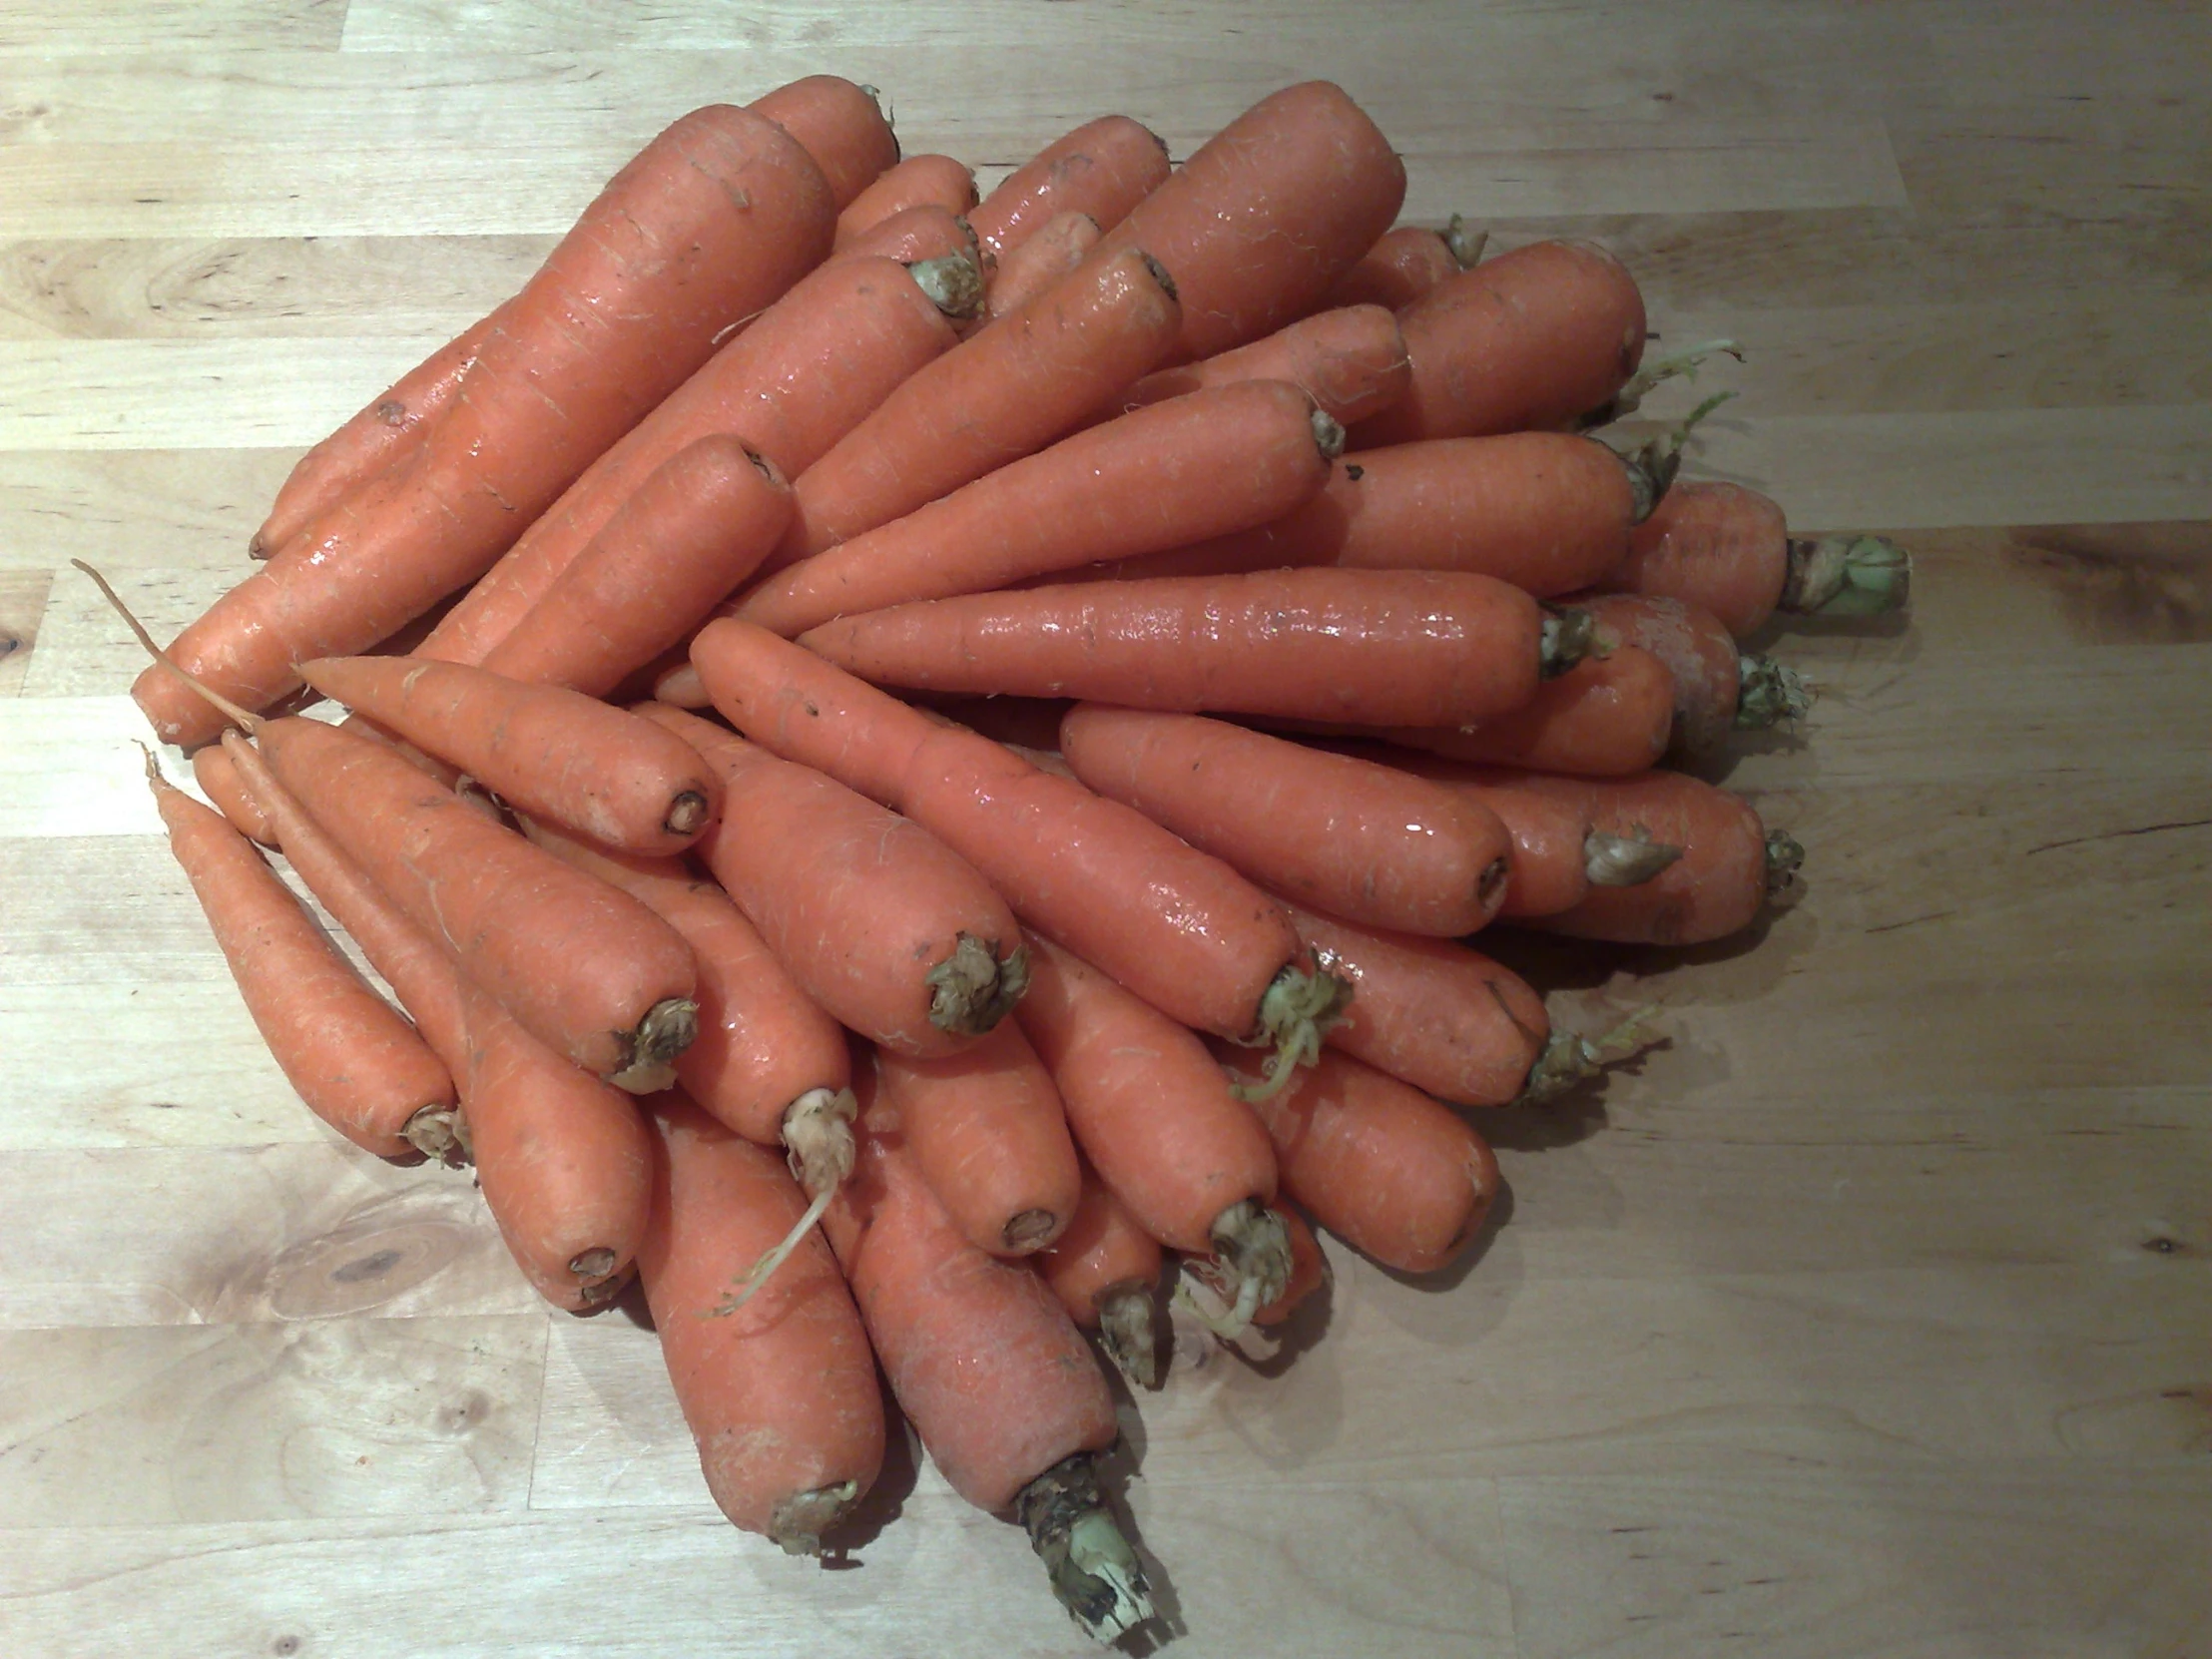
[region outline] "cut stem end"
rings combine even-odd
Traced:
[[[940,1030],[973,1037],[987,1033],[1009,1012],[1026,989],[1028,980],[1028,955],[1024,945],[1001,961],[993,945],[964,932],[957,935],[953,954],[927,972],[924,980],[932,989],[930,1020]]]
[[[1015,1510],[1049,1576],[1056,1596],[1090,1637],[1110,1643],[1154,1616],[1141,1563],[1106,1506],[1097,1481],[1093,1455],[1087,1451],[1066,1459],[1040,1474],[1016,1495]]]

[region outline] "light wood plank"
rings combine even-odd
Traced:
[[[297,450],[0,452],[0,569],[51,572],[80,556],[112,574],[124,566],[167,566],[191,560],[243,575],[252,567],[245,547],[297,455]]]
[[[336,48],[344,23],[347,0],[195,0],[189,8],[162,0],[104,0],[92,6],[56,5],[35,0],[0,0],[0,52],[141,54],[153,47],[202,47],[211,39],[222,39],[226,50]]]
[[[145,736],[133,722],[135,706],[116,708],[150,659],[88,575],[73,568],[58,568],[42,625],[44,651],[38,654],[23,686],[24,696],[84,702],[86,720],[108,719],[135,736]],[[171,640],[226,592],[260,568],[241,551],[235,554],[224,541],[213,541],[205,563],[132,568],[89,558],[158,641]],[[83,764],[96,767],[105,763],[90,757]]]
[[[151,727],[127,696],[60,699],[14,697],[0,700],[0,863],[17,892],[40,904],[66,902],[57,894],[34,891],[34,856],[20,838],[31,834],[143,836],[160,833],[159,818],[146,783],[143,758],[133,741],[153,741]],[[12,939],[0,942],[0,961],[27,952],[28,917],[11,903]],[[95,910],[114,897],[92,899]]]
[[[0,567],[0,697],[19,693],[28,668],[52,580],[50,573],[33,570],[11,571]]]

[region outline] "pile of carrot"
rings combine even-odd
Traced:
[[[1584,1083],[1647,1036],[1554,1027],[1539,989],[1469,940],[1528,928],[1612,946],[1691,947],[1753,929],[1804,853],[1749,803],[1697,776],[1739,730],[1798,720],[1811,688],[1747,644],[1783,614],[1870,615],[1904,601],[1910,561],[1877,538],[1796,539],[1775,502],[1740,484],[1678,477],[1695,410],[1638,446],[1600,430],[1717,349],[1654,355],[1636,282],[1599,247],[1544,241],[1489,255],[1468,228],[1399,225],[1404,168],[1367,114],[1326,82],[1276,92],[1183,161],[1122,115],[1079,126],[986,194],[952,157],[904,157],[868,88],[822,76],[682,117],[618,175],[525,286],[301,459],[255,538],[253,571],[151,662],[135,691],[159,738],[186,747],[209,810],[150,770],[168,832],[274,1054],[313,1112],[378,1157],[470,1162],[515,1262],[551,1304],[584,1314],[640,1286],[714,1497],[735,1523],[800,1554],[832,1549],[878,1473],[887,1428],[877,1373],[956,1491],[1023,1524],[1061,1602],[1101,1640],[1151,1619],[1145,1570],[1096,1465],[1119,1431],[1103,1360],[1152,1388],[1170,1362],[1170,1306],[1232,1345],[1320,1312],[1327,1236],[1400,1274],[1436,1273],[1483,1235],[1502,1180],[1481,1126]],[[356,975],[254,842],[280,854],[389,986]]]

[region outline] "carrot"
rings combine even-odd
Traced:
[[[1585,776],[1626,776],[1650,767],[1665,753],[1674,729],[1675,680],[1660,659],[1634,645],[1621,644],[1603,656],[1589,656],[1564,675],[1545,683],[1523,708],[1460,728],[1392,729],[1365,735],[1465,763],[1501,765]]]
[[[882,258],[908,266],[963,255],[980,276],[981,259],[976,237],[968,222],[947,208],[933,203],[917,203],[874,224],[851,239],[836,252],[833,259]]]
[[[462,390],[410,459],[327,511],[182,633],[170,653],[184,672],[234,702],[262,708],[298,686],[298,662],[365,650],[481,574],[592,460],[704,363],[728,323],[758,310],[822,258],[829,245],[832,212],[819,168],[772,122],[726,106],[711,106],[677,121],[613,180],[488,333]],[[191,747],[216,735],[221,717],[161,670],[149,670],[133,689],[163,739]]]
[[[1294,322],[1260,340],[1190,364],[1155,371],[1132,386],[1122,401],[1133,408],[1245,380],[1284,380],[1304,390],[1324,413],[1346,426],[1374,414],[1403,395],[1411,380],[1404,343],[1394,316],[1379,304],[1325,310]]]
[[[791,1554],[819,1554],[823,1537],[875,1481],[884,1449],[885,1425],[874,1364],[857,1311],[828,1246],[812,1238],[793,1256],[772,1287],[735,1312],[725,1312],[730,1284],[791,1228],[806,1203],[779,1158],[711,1118],[678,1091],[650,1101],[655,1158],[651,1218],[637,1263],[670,1376],[715,1501],[736,1526],[771,1537]]]
[[[866,416],[899,382],[957,341],[950,322],[907,273],[885,262],[848,258],[825,266],[801,282],[726,346],[638,426],[591,466],[438,625],[418,655],[478,664],[654,472],[700,438],[726,432],[766,457],[788,478],[798,476]]]
[[[1108,421],[1006,465],[899,519],[848,539],[770,578],[737,602],[730,614],[789,637],[847,613],[995,589],[1017,579],[1067,569],[1093,560],[1152,552],[1277,518],[1320,489],[1339,430],[1299,389],[1276,381],[1257,381],[1200,392]]]
[[[1141,708],[1222,712],[1382,726],[1460,725],[1522,706],[1535,695],[1540,679],[1578,659],[1588,635],[1572,612],[1546,617],[1526,594],[1488,577],[1455,573],[1305,569],[1215,577],[1068,585],[927,601],[841,619],[807,632],[800,643],[864,680],[933,692],[1065,696]]]
[[[1626,642],[1653,654],[1665,665],[1673,681],[1672,746],[1688,754],[1708,754],[1724,746],[1732,729],[1759,729],[1802,717],[1811,707],[1811,691],[1794,671],[1765,657],[1741,653],[1728,629],[1709,613],[1678,600],[1629,594],[1589,595],[1577,601],[1604,627]]]
[[[229,754],[220,745],[208,745],[196,752],[192,758],[195,780],[203,793],[237,830],[265,846],[276,848],[274,829],[241,778]]]
[[[1343,1018],[1325,1033],[1325,1043],[1441,1098],[1466,1105],[1497,1105],[1517,1099],[1551,1036],[1548,1017],[1537,994],[1506,968],[1456,943],[1365,927],[1292,906],[1301,935],[1318,956],[1353,981],[1356,989]]]
[[[1335,1006],[1336,986],[1302,968],[1295,935],[1280,907],[1234,871],[1128,809],[1029,764],[971,731],[936,722],[764,630],[723,618],[700,632],[692,653],[719,711],[773,753],[816,766],[929,829],[991,881],[1029,926],[1097,964],[1177,1019],[1237,1040],[1275,1043],[1284,1068],[1311,1052],[1318,1026]]]
[[[1063,213],[1048,220],[1001,257],[987,283],[984,318],[994,322],[1024,307],[1081,265],[1098,243],[1103,234],[1097,221],[1085,213]]]
[[[950,156],[923,153],[898,162],[883,172],[838,214],[832,253],[839,253],[861,235],[894,215],[923,204],[938,207],[955,216],[964,216],[977,206],[978,198],[973,170]]]
[[[1283,1324],[1307,1299],[1330,1283],[1331,1275],[1328,1263],[1310,1223],[1295,1206],[1285,1204],[1280,1207],[1290,1241],[1291,1273],[1281,1296],[1253,1314],[1253,1323],[1257,1328]]]
[[[1682,848],[1682,856],[1649,881],[1627,887],[1592,887],[1577,906],[1527,923],[1547,931],[1617,942],[1686,945],[1727,937],[1752,924],[1770,897],[1789,886],[1805,852],[1787,833],[1767,830],[1758,813],[1739,797],[1679,773],[1655,771],[1630,779],[1600,781],[1533,777],[1518,780],[1526,787],[1585,807],[1597,828],[1618,835],[1640,834]]]
[[[1555,433],[1515,433],[1495,436],[1410,443],[1338,458],[1322,491],[1275,523],[1153,557],[1097,567],[1084,578],[1136,579],[1224,574],[1291,566],[1454,570],[1496,577],[1541,598],[1594,586],[1620,566],[1647,482],[1613,450],[1586,437]]]
[[[1402,164],[1377,127],[1339,87],[1319,81],[1289,87],[1267,97],[1223,129],[1107,233],[1101,248],[1143,248],[1167,268],[1184,301],[1179,358],[1201,359],[1261,337],[1313,310],[1391,223],[1402,201],[1406,181]]]
[[[1477,262],[1486,235],[1471,231],[1455,215],[1444,231],[1414,226],[1399,226],[1385,233],[1343,277],[1324,302],[1331,305],[1380,304],[1394,311],[1408,305],[1447,278]]]
[[[1052,1079],[1014,1022],[1008,1020],[960,1054],[924,1060],[880,1051],[876,1073],[896,1109],[920,1171],[955,1226],[973,1247],[998,1256],[1023,1256],[1049,1246],[1067,1227],[1081,1196],[1081,1173]]]
[[[557,685],[602,698],[638,668],[687,638],[699,622],[751,573],[782,533],[792,511],[789,485],[772,463],[726,433],[699,438],[659,467],[620,508],[484,659],[483,669],[508,679]]]
[[[1613,399],[1641,361],[1646,329],[1643,302],[1633,280],[1616,259],[1591,244],[1545,241],[1518,249],[1446,278],[1398,315],[1412,365],[1412,387],[1403,399],[1354,430],[1353,445],[1360,449],[1429,439],[1567,426]]]
[[[825,177],[834,209],[841,212],[900,157],[898,142],[880,107],[875,89],[830,75],[815,75],[781,86],[752,103],[751,111],[780,125],[815,161]]]
[[[634,716],[564,687],[523,683],[482,669],[425,660],[360,656],[301,664],[306,682],[464,772],[522,811],[554,820],[607,846],[670,855],[690,846],[721,812],[720,782],[687,745]]]
[[[827,453],[796,477],[796,521],[765,569],[773,571],[900,516],[1054,440],[1139,378],[1172,345],[1180,315],[1173,288],[1150,258],[1135,249],[1098,253],[1012,317],[978,332],[907,377]]]
[[[1788,546],[1788,576],[1777,608],[1792,615],[1819,615],[1835,619],[1871,617],[1906,608],[1910,594],[1913,558],[1905,548],[1885,538],[1863,534],[1825,537],[1817,540],[1791,537]]]
[[[1090,1633],[1109,1640],[1152,1616],[1142,1569],[1102,1504],[1091,1459],[1119,1435],[1113,1400],[1094,1358],[1051,1292],[1026,1265],[996,1260],[963,1240],[926,1184],[898,1117],[865,1064],[854,1068],[862,1103],[859,1156],[854,1173],[826,1216],[826,1226],[893,1392],[945,1480],[967,1501],[988,1512],[1017,1511],[1064,1604]]]
[[[808,767],[790,764],[711,723],[669,708],[647,705],[641,712],[682,738],[721,774],[731,798],[744,806],[704,836],[698,851],[785,967],[815,1001],[848,1027],[901,1054],[939,1056],[955,1052],[992,1028],[1022,993],[1028,962],[1014,917],[982,877],[919,824],[899,818]]]
[[[258,560],[274,556],[315,517],[420,445],[428,424],[450,404],[490,330],[500,322],[500,312],[495,310],[433,353],[301,457],[278,490],[268,515],[250,541],[249,552]]]
[[[1506,892],[1508,838],[1498,817],[1483,806],[1404,773],[1206,718],[1081,704],[1069,712],[1059,728],[1059,749],[1077,778],[1100,794],[1124,803],[1262,883],[1305,903],[1378,926],[1450,938],[1477,930],[1494,916]]]
[[[1288,1090],[1258,1108],[1274,1140],[1286,1190],[1327,1229],[1385,1267],[1408,1273],[1430,1273],[1446,1265],[1470,1243],[1486,1217],[1500,1185],[1497,1161],[1485,1141],[1461,1117],[1409,1085],[1343,1053],[1329,1053]],[[1217,1047],[1217,1057],[1233,1077],[1251,1069],[1249,1057]]]
[[[1116,225],[1171,176],[1168,148],[1153,132],[1126,116],[1108,115],[1075,128],[1003,179],[969,217],[984,248],[1001,262],[1032,239],[1045,224],[1075,212],[1101,226]]]
[[[1140,1386],[1157,1388],[1160,1379],[1158,1286],[1164,1263],[1161,1247],[1137,1222],[1106,1185],[1086,1165],[1080,1202],[1062,1235],[1034,1258],[1037,1269],[1078,1328],[1099,1332],[1100,1346],[1121,1372]]]
[[[147,774],[173,852],[191,883],[256,1025],[287,1080],[317,1117],[361,1148],[384,1157],[404,1157],[414,1150],[405,1132],[417,1115],[450,1111],[456,1097],[452,1077],[411,1025],[367,985],[247,839],[220,815],[164,781],[149,750]]]

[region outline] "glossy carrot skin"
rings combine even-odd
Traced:
[[[830,1248],[811,1235],[741,1309],[724,1311],[733,1288],[796,1223],[808,1202],[780,1157],[720,1124],[675,1091],[651,1098],[655,1181],[650,1221],[637,1264],[667,1367],[715,1501],[733,1523],[807,1553],[820,1535],[793,1500],[850,1483],[846,1504],[866,1491],[879,1472],[885,1435],[880,1389],[860,1318]]]
[[[840,252],[854,240],[892,216],[917,206],[934,206],[960,217],[974,208],[978,200],[973,172],[951,156],[921,154],[906,158],[884,171],[839,213],[832,253]]]
[[[241,778],[230,755],[220,744],[203,746],[192,758],[195,781],[209,800],[238,830],[266,847],[276,848],[275,831],[247,785]]]
[[[1206,388],[1253,380],[1283,380],[1304,390],[1322,412],[1345,426],[1381,411],[1405,393],[1410,384],[1410,364],[1395,318],[1383,306],[1364,305],[1320,311],[1250,344],[1186,365],[1157,371],[1132,386],[1123,403],[1138,408]]]
[[[1139,1289],[1149,1292],[1158,1282],[1165,1263],[1162,1249],[1095,1174],[1087,1171],[1080,1202],[1064,1233],[1034,1259],[1037,1269],[1076,1325],[1085,1330],[1095,1330],[1100,1322],[1100,1299],[1120,1290]]]
[[[900,157],[897,140],[872,91],[836,76],[819,75],[799,79],[767,94],[750,106],[753,112],[779,124],[805,149],[824,173],[834,209],[841,212]]]
[[[1521,786],[1520,775],[1508,769],[1483,767],[1389,746],[1361,746],[1356,752],[1381,764],[1395,767],[1466,796],[1494,813],[1510,836],[1508,885],[1498,916],[1501,920],[1553,914],[1577,904],[1589,889],[1587,841],[1593,827],[1589,810],[1553,795]]]
[[[1171,175],[1168,149],[1156,135],[1130,118],[1111,114],[1075,128],[1002,180],[968,217],[984,247],[1002,262],[1032,239],[1048,221],[1072,213],[1084,215],[1100,227],[1116,225]]]
[[[1335,305],[1378,304],[1398,311],[1462,269],[1441,232],[1418,226],[1398,226],[1384,234],[1344,276],[1328,298]]]
[[[1679,480],[1664,494],[1650,516],[1632,532],[1628,552],[1617,569],[1597,584],[1645,596],[1674,599],[1710,613],[1740,641],[1765,625],[1778,606],[1788,574],[1788,525],[1781,506],[1760,492],[1725,480]]]
[[[1585,777],[1626,777],[1650,768],[1667,751],[1675,725],[1676,682],[1660,659],[1634,645],[1621,644],[1606,655],[1586,658],[1566,673],[1542,685],[1524,707],[1459,728],[1395,729],[1371,734],[1388,742],[1472,764],[1513,766]]]
[[[860,258],[887,259],[906,266],[963,254],[976,259],[979,249],[971,226],[955,213],[935,203],[918,203],[881,220],[855,236],[832,256],[833,260]]]
[[[962,1497],[984,1511],[1002,1512],[1032,1479],[1068,1456],[1109,1446],[1119,1433],[1111,1395],[1093,1355],[1049,1288],[1024,1264],[997,1260],[969,1245],[948,1220],[923,1178],[899,1121],[864,1064],[854,1074],[861,1101],[856,1169],[830,1204],[824,1221],[894,1394],[940,1472]]]
[[[1048,220],[1014,248],[1001,256],[986,284],[985,321],[996,321],[1020,309],[1080,266],[1103,236],[1097,221],[1084,213],[1067,213]]]

